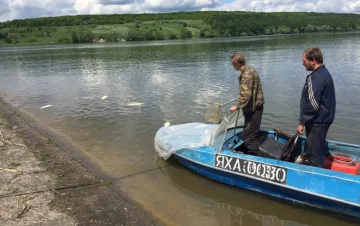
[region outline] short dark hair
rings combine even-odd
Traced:
[[[236,59],[234,60],[241,65],[245,65],[246,63],[245,57],[244,54],[238,52],[231,56],[231,60],[232,60]]]
[[[323,63],[323,56],[321,51],[320,48],[316,47],[311,47],[307,48],[304,52],[306,58],[311,61],[314,60],[321,64]]]

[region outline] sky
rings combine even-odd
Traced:
[[[360,0],[251,0],[159,0],[0,0],[0,22],[16,19],[69,15],[84,14],[110,14],[133,13],[158,13],[165,12],[188,11],[220,10],[225,11],[244,11],[267,12],[325,12],[348,13],[360,13]]]

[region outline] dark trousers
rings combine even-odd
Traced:
[[[325,154],[328,154],[327,148],[326,146],[327,144],[325,140],[329,127],[330,126],[319,126],[307,125],[309,126],[305,126],[307,141],[306,154],[307,158],[310,162],[311,165],[318,167],[323,167]]]
[[[259,143],[258,134],[260,127],[262,118],[263,110],[263,105],[261,105],[253,112],[248,113],[244,113],[245,122],[244,127],[242,134],[242,138],[247,149],[249,153],[258,155],[260,153],[259,150]]]

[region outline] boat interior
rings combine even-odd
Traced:
[[[242,133],[244,122],[244,117],[240,114],[239,110],[228,113],[225,117],[224,117],[214,136],[213,146],[216,152],[229,151],[236,153],[247,154],[267,158],[302,164],[312,166],[306,158],[305,152],[307,145],[306,137],[298,134],[291,135],[279,129],[275,128],[272,130],[260,130],[258,136],[260,145],[259,149],[256,153],[252,153],[248,150],[243,142]],[[360,171],[360,164],[358,160],[360,157],[360,145],[346,143],[334,141],[326,140],[326,143],[324,153],[324,163],[322,168],[328,169],[341,172],[359,175]]]
[[[258,135],[260,144],[259,153],[249,153],[242,140],[242,129],[235,133],[232,129],[227,132],[233,135],[226,137],[222,146],[222,150],[227,150],[236,153],[255,155],[262,157],[286,161],[294,163],[299,156],[305,152],[306,146],[306,136],[291,135],[278,129],[270,130],[271,131],[261,130]],[[358,160],[360,153],[360,145],[356,145],[331,141],[326,141],[326,150],[324,150],[325,156],[323,168],[359,175],[360,167]]]

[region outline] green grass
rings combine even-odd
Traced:
[[[200,29],[208,27],[208,25],[204,24],[202,20],[162,20],[158,21],[149,21],[137,23],[136,22],[123,24],[99,25],[68,26],[58,26],[49,28],[47,27],[38,28],[38,27],[32,29],[30,32],[28,28],[7,28],[0,30],[1,33],[10,33],[9,38],[19,41],[16,45],[39,44],[45,44],[60,43],[65,40],[72,42],[72,33],[75,32],[78,34],[91,32],[95,38],[106,37],[115,37],[119,39],[126,39],[127,35],[129,31],[148,31],[155,30],[158,32],[163,34],[165,38],[168,38],[170,34],[175,34],[179,37],[181,30],[185,28],[192,32],[193,38],[198,38],[200,33]],[[13,44],[7,44],[2,38],[0,41],[0,46],[9,45],[15,45]]]
[[[98,25],[93,28],[90,28],[90,26],[87,30],[92,32],[95,35],[114,34],[116,34],[125,37],[130,29],[129,28],[128,26],[121,24],[117,24],[119,25]]]
[[[192,37],[197,38],[201,37],[200,36],[200,29],[192,27],[186,27],[186,30],[187,28],[190,32],[191,30],[192,36]]]
[[[121,39],[138,40],[152,40],[156,39],[190,37],[189,33],[183,31],[186,29],[192,33],[192,38],[197,38],[201,36],[206,38],[217,37],[240,36],[244,33],[251,35],[265,35],[288,34],[322,32],[345,32],[360,31],[360,16],[355,14],[313,13],[272,13],[209,11],[204,12],[181,12],[146,14],[85,15],[53,17],[48,17],[20,20],[16,20],[0,23],[0,33],[2,38],[10,33],[8,41],[18,40],[18,45],[33,44],[43,44],[73,42],[73,32],[84,34],[80,38],[80,42],[92,41],[93,38],[104,38],[111,41],[116,41]],[[6,44],[4,39],[0,39],[0,45],[14,45],[12,44]],[[74,41],[78,40],[74,37]]]

